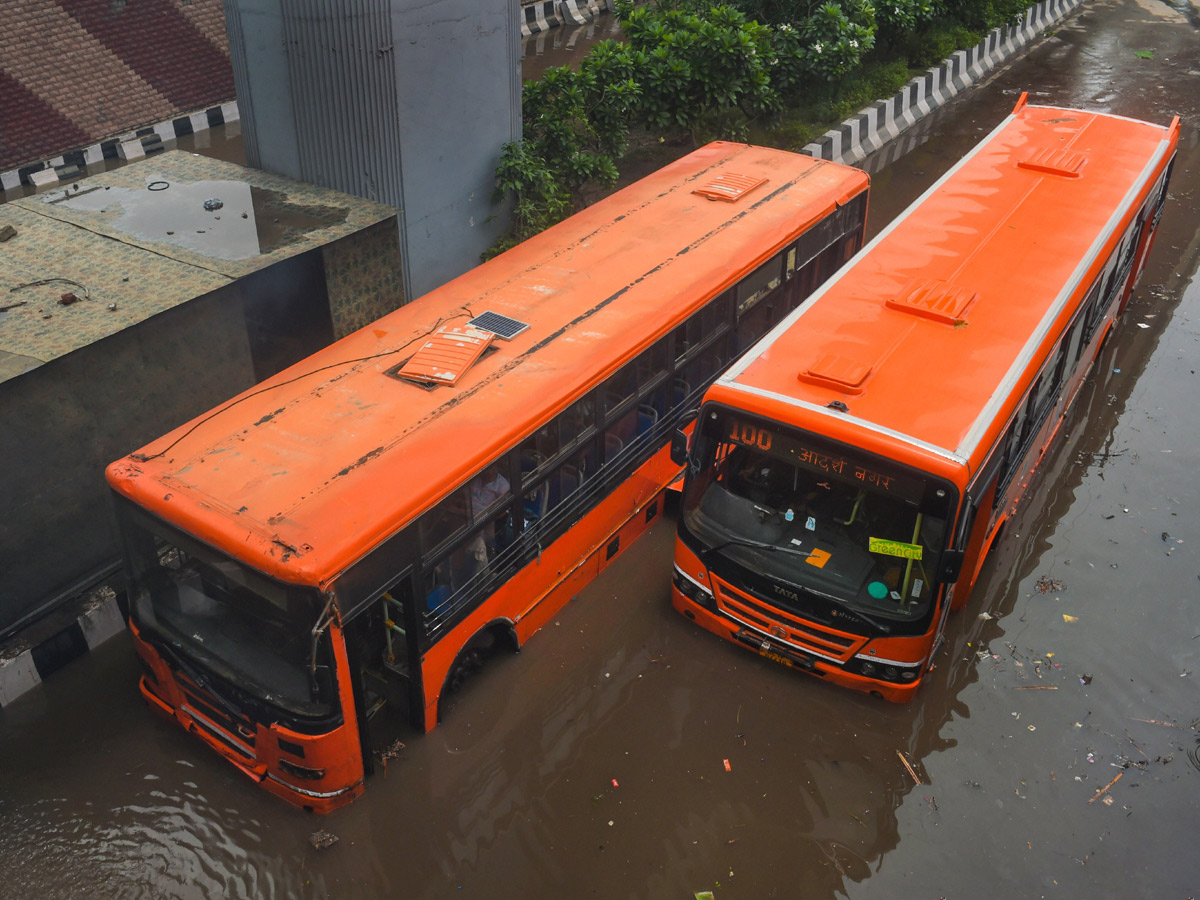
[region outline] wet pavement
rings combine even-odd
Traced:
[[[116,638],[0,713],[0,897],[524,897],[729,898],[1185,898],[1200,892],[1200,690],[1200,518],[1198,377],[1200,362],[1200,43],[1194,20],[1163,2],[1095,1],[1029,54],[938,114],[925,144],[874,177],[870,227],[880,228],[1002,119],[1023,89],[1037,102],[1095,108],[1165,123],[1176,113],[1184,119],[1180,150],[1160,233],[1141,283],[1020,514],[999,540],[969,607],[951,618],[939,664],[911,705],[894,707],[793,673],[716,639],[672,613],[669,604],[671,520],[661,522],[516,655],[497,657],[453,699],[442,725],[427,736],[396,732],[403,745],[352,806],[320,819],[297,812],[259,790],[193,740],[149,714],[134,686],[139,671],[127,637]],[[318,828],[340,839],[322,851],[309,844]]]

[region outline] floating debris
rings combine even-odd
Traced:
[[[1050,592],[1057,592],[1065,589],[1065,583],[1045,575],[1042,575],[1035,584],[1035,590],[1043,594]]]
[[[922,785],[922,781],[918,776],[913,767],[909,762],[902,751],[896,750],[897,755],[903,764],[908,773],[916,785]]]
[[[377,751],[376,755],[382,765],[386,766],[388,762],[399,757],[402,751],[406,749],[406,745],[400,740],[396,740],[385,749],[381,751]]]
[[[1105,795],[1112,786],[1123,777],[1124,772],[1120,772],[1107,784],[1096,792],[1089,800],[1088,803],[1090,804],[1103,795]],[[1105,802],[1111,804],[1111,798],[1107,798]]]
[[[309,840],[310,844],[317,850],[322,850],[327,848],[338,842],[338,836],[322,829],[311,834]]]

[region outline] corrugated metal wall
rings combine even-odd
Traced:
[[[224,0],[246,154],[251,165],[391,205],[398,209],[406,297],[416,297],[477,264],[481,253],[508,228],[508,210],[491,205],[495,169],[503,143],[520,139],[520,41],[518,0],[268,0]]]
[[[290,0],[283,8],[283,30],[303,180],[343,190],[365,198],[402,207],[404,194],[400,167],[401,137],[397,98],[395,51],[388,0],[339,0],[340,15],[328,16],[326,0]]]

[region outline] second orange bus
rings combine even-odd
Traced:
[[[1017,506],[1144,264],[1164,203],[1180,127],[1177,119],[1167,127],[1079,110],[1027,106],[1023,96],[1011,116],[843,269],[708,389],[694,430],[675,557],[673,601],[677,610],[723,638],[834,683],[901,701],[910,698],[928,670],[950,609],[965,605],[990,544]],[[679,434],[675,457],[683,462],[687,440]]]

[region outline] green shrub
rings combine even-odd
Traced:
[[[525,84],[523,141],[505,146],[497,173],[496,196],[514,195],[514,232],[488,253],[497,252],[565,217],[586,185],[612,186],[618,179],[617,161],[627,150],[632,128],[657,136],[687,135],[693,145],[720,137],[798,149],[862,108],[903,88],[913,69],[924,69],[979,41],[988,29],[1017,20],[1027,7],[1027,0],[881,0],[878,6],[869,0],[729,0],[717,6],[710,0],[617,0],[617,10],[627,42],[599,42],[575,71],[565,67],[549,69],[539,81]],[[661,147],[679,146],[675,138]]]

